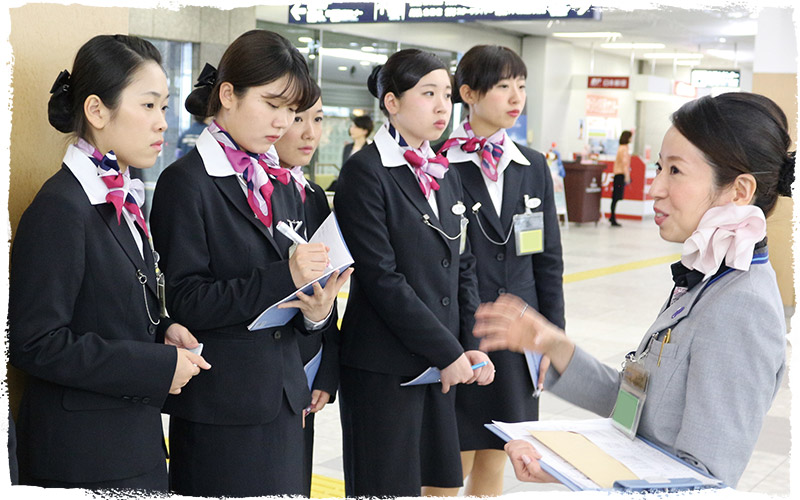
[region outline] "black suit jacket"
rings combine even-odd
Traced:
[[[421,191],[414,175],[407,166],[387,168],[382,165],[377,146],[373,143],[350,157],[341,172],[334,202],[343,235],[355,261],[349,299],[343,320],[341,358],[344,365],[371,371],[406,376],[416,376],[430,366],[445,368],[467,350],[477,348],[477,340],[471,333],[478,301],[473,257],[468,248],[459,256],[459,239],[449,240],[438,231],[423,223],[423,214],[429,215],[431,224],[452,237],[460,232],[460,218],[450,210],[463,196],[458,173],[451,170],[439,181],[440,187],[436,194],[440,217],[436,218]]]
[[[469,240],[477,262],[476,266],[481,302],[494,301],[502,293],[512,293],[520,297],[541,313],[551,322],[564,329],[563,264],[559,225],[554,202],[552,178],[544,157],[541,153],[515,143],[520,152],[530,161],[531,165],[520,165],[512,160],[504,172],[503,197],[501,213],[498,217],[485,184],[480,168],[470,161],[449,164],[450,168],[458,171],[461,176],[469,220]],[[471,207],[478,201],[482,205],[477,216],[489,237],[496,241],[503,242],[512,227],[513,216],[524,212],[524,194],[542,201],[532,212],[542,212],[544,221],[544,252],[517,258],[514,234],[503,247],[491,243],[481,231]]]
[[[334,311],[331,319],[332,323],[322,335],[313,335],[301,336],[297,338],[302,361],[305,364],[316,355],[320,347],[324,347],[320,366],[311,390],[323,390],[331,395],[330,403],[334,401],[339,382],[339,330],[337,325],[338,313],[334,303]],[[309,181],[309,185],[305,187],[306,197],[304,204],[305,229],[306,239],[310,238],[331,212],[325,190],[315,183]]]
[[[202,158],[196,148],[166,168],[158,180],[154,196],[151,222],[155,245],[160,254],[166,276],[167,307],[171,316],[188,327],[204,345],[203,356],[213,367],[195,377],[180,395],[170,397],[165,407],[167,413],[195,422],[222,425],[253,425],[271,422],[278,414],[285,393],[293,412],[299,413],[311,400],[296,339],[297,333],[308,334],[303,325],[303,315],[298,313],[287,325],[250,332],[246,328],[264,309],[295,291],[288,264],[288,249],[291,242],[277,230],[274,237],[256,217],[236,176],[214,177],[207,174]],[[293,183],[285,185],[273,180],[274,190],[272,195],[273,227],[280,220],[303,220],[299,195]]]
[[[22,481],[27,477],[73,482],[95,482],[132,477],[153,470],[165,457],[160,409],[168,394],[177,361],[176,348],[156,342],[160,332],[149,321],[145,301],[155,319],[159,310],[152,253],[143,234],[145,262],[125,221],[119,224],[112,204],[91,205],[79,182],[65,165],[45,183],[21,218],[11,254],[9,306],[10,363],[30,374],[17,422],[19,467]],[[137,275],[140,271],[148,277],[144,292]]]

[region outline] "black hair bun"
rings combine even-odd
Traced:
[[[51,95],[48,104],[48,119],[50,124],[59,131],[65,133],[70,133],[74,131],[74,117],[72,111],[72,102],[70,90],[71,81],[69,71],[63,70],[57,77],[50,90]]]
[[[461,98],[459,88],[454,87],[452,93],[451,97],[451,101],[455,104],[456,103],[462,103],[463,101],[462,96]]]
[[[792,185],[795,179],[795,166],[796,152],[789,152],[785,157],[780,169],[777,189],[778,195],[790,197],[792,196]]]
[[[212,89],[212,87],[207,86],[203,86],[197,88],[190,93],[184,104],[186,110],[193,115],[205,117],[207,116],[208,105]]]
[[[373,69],[367,80],[367,85],[368,89],[373,96],[377,98],[380,98],[378,86],[378,77],[383,65],[376,65]]]

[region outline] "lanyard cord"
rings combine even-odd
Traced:
[[[433,225],[430,221],[430,216],[427,214],[423,214],[422,221],[427,225],[440,233],[447,239],[451,241],[455,241],[461,237],[466,229],[466,225],[468,224],[468,220],[462,225],[462,229],[460,231],[457,235],[452,237],[450,236],[442,230]],[[462,215],[461,220],[466,220]]]
[[[480,202],[478,202],[471,208],[474,214],[479,227],[482,233],[487,240],[494,244],[498,246],[505,246],[508,242],[513,232],[513,223],[510,228],[508,234],[503,242],[498,242],[493,239],[488,235],[483,227],[478,213],[481,206]]]

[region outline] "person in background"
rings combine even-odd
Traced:
[[[466,224],[464,199],[458,172],[446,169],[447,159],[436,155],[429,145],[446,129],[452,110],[450,76],[444,63],[432,53],[407,48],[391,55],[385,65],[374,68],[367,85],[388,119],[377,131],[374,141],[348,159],[342,170],[333,205],[356,268],[342,325],[339,401],[343,433],[345,488],[347,496],[417,496],[428,493],[428,487],[456,488],[462,485],[461,467],[455,409],[455,385],[469,383],[489,384],[494,377],[493,366],[487,355],[475,349],[478,340],[472,335],[473,316],[478,300],[473,258],[463,231]],[[440,383],[400,386],[432,367],[440,369]]]
[[[630,140],[633,133],[627,130],[622,132],[619,141],[619,145],[616,156],[613,169],[613,188],[611,206],[610,224],[614,227],[622,226],[616,221],[616,206],[618,202],[624,198],[624,194],[625,186],[630,183],[630,158],[631,158],[629,146]]]
[[[317,97],[313,105],[305,110],[298,110],[293,123],[275,145],[281,167],[291,172],[293,182],[298,191],[303,204],[304,222],[302,229],[307,241],[331,213],[326,194],[320,186],[306,179],[302,167],[309,164],[320,142],[324,117],[321,97]],[[336,325],[337,311],[334,305],[332,320],[334,324],[322,335],[306,336],[299,336],[297,340],[303,364],[307,366],[321,349],[321,360],[315,376],[307,376],[311,391],[311,404],[305,409],[304,432],[305,453],[304,460],[304,495],[310,497],[313,459],[314,427],[314,415],[334,400],[339,381],[339,331]],[[316,83],[312,81],[312,96],[320,96],[320,90]]]
[[[273,145],[292,124],[297,110],[309,107],[315,101],[305,59],[287,39],[270,31],[252,30],[239,36],[224,52],[217,71],[207,64],[200,76],[197,88],[187,97],[186,108],[192,114],[213,116],[213,121],[201,134],[194,149],[164,170],[156,185],[151,218],[155,242],[167,274],[167,306],[172,315],[190,324],[215,370],[196,380],[196,386],[167,401],[164,409],[170,416],[170,487],[175,493],[191,496],[247,496],[300,495],[305,491],[303,469],[303,413],[312,400],[296,339],[300,335],[319,335],[334,324],[331,320],[336,295],[349,274],[334,272],[324,288],[315,282],[313,295],[298,294],[298,299],[280,305],[301,310],[284,324],[253,330],[248,328],[261,312],[323,274],[329,262],[325,244],[298,244],[290,256],[291,240],[275,228],[279,222],[296,226],[303,218],[301,201],[288,172],[280,168]]]
[[[655,222],[664,241],[684,243],[681,260],[671,265],[675,284],[659,314],[636,350],[627,355],[623,370],[631,374],[650,373],[637,434],[735,488],[751,456],[767,413],[779,388],[786,366],[786,344],[783,308],[767,249],[765,217],[772,212],[781,187],[794,173],[794,153],[786,153],[791,144],[785,115],[773,101],[758,94],[733,92],[690,101],[672,114],[672,125],[664,136],[650,193],[654,199]],[[478,310],[475,331],[484,349],[533,349],[550,357],[552,364],[546,380],[546,388],[566,400],[607,418],[614,411],[622,375],[616,368],[609,367],[579,348],[558,328],[513,295],[505,295]],[[553,477],[541,470],[538,453],[528,441],[516,440],[505,445],[518,478],[525,481],[554,481]]]
[[[493,301],[502,293],[513,293],[523,298],[555,324],[564,327],[564,303],[562,283],[563,265],[560,235],[554,200],[552,177],[544,156],[539,152],[513,142],[505,130],[513,127],[526,102],[525,82],[527,70],[521,58],[509,48],[495,45],[478,45],[464,53],[455,72],[456,94],[468,110],[467,117],[443,145],[452,170],[457,170],[462,182],[470,222],[468,236],[476,262],[476,271],[481,302]],[[543,381],[549,362],[545,358],[532,375],[525,355],[508,351],[500,351],[489,354],[497,370],[494,382],[486,386],[469,385],[459,389],[455,400],[462,456],[462,467],[466,482],[464,494],[468,496],[497,496],[502,494],[506,455],[503,450],[504,442],[483,426],[493,420],[512,422],[538,419],[538,397],[532,396]],[[535,248],[522,248],[515,237],[515,222],[519,219],[539,221],[537,228],[542,244]]]
[[[144,186],[130,178],[130,167],[149,168],[155,163],[163,143],[168,90],[160,54],[152,44],[140,38],[123,35],[100,35],[89,40],[78,50],[71,72],[63,71],[53,85],[47,111],[50,124],[59,131],[74,136],[59,170],[46,181],[20,220],[11,252],[9,299],[9,355],[11,364],[29,374],[17,423],[17,448],[20,484],[44,487],[100,489],[134,489],[167,492],[168,486],[165,447],[160,409],[169,394],[179,394],[194,375],[212,367],[200,356],[187,350],[199,345],[188,329],[160,314],[158,257],[150,246],[148,229],[139,209],[144,199]]]
[[[183,132],[178,141],[178,145],[176,149],[176,159],[177,159],[186,154],[194,147],[198,137],[206,127],[208,124],[207,118],[199,115],[192,115],[193,121],[190,127]]]
[[[348,158],[360,150],[369,143],[368,139],[374,128],[373,120],[367,115],[353,116],[351,119],[352,122],[349,129],[349,135],[354,141],[346,144],[343,149],[342,156],[342,167]]]

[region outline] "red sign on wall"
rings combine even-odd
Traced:
[[[624,89],[629,88],[629,77],[616,77],[594,76],[588,76],[588,82],[587,84],[588,88]]]

